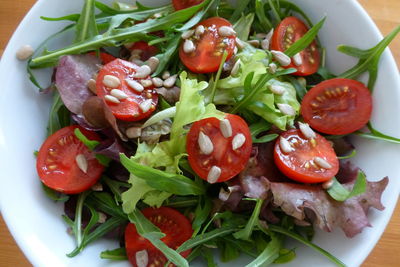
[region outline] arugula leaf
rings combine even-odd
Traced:
[[[236,35],[239,39],[244,41],[248,40],[252,25],[255,17],[254,13],[250,13],[250,14],[241,17],[233,26],[233,27],[237,34]]]
[[[159,54],[156,56],[159,60],[159,64],[156,70],[152,75],[153,77],[158,75],[162,73],[170,62],[173,55],[177,53],[177,50],[180,43],[181,37],[179,34],[172,38],[172,39],[167,46],[165,51],[161,54]]]
[[[114,200],[110,193],[104,192],[92,192],[87,198],[87,203],[108,214],[114,217],[118,217],[127,220],[127,216],[123,211],[120,205],[114,201]]]
[[[123,261],[124,260],[128,260],[128,259],[125,248],[121,247],[113,250],[110,250],[102,251],[99,258],[104,259],[119,261],[119,260]]]
[[[295,259],[296,258],[296,254],[294,249],[289,250],[284,248],[279,251],[279,257],[272,263],[274,263],[278,264],[287,263]]]
[[[316,24],[305,34],[298,40],[293,44],[286,50],[285,49],[285,54],[289,56],[290,57],[292,57],[306,48],[314,41],[319,31],[322,27],[323,26],[326,19],[326,17],[323,18],[323,19]]]
[[[260,25],[262,29],[265,33],[269,32],[272,28],[274,28],[270,20],[267,18],[264,7],[265,4],[263,0],[255,0],[255,12],[258,19],[260,23]]]
[[[271,240],[262,253],[253,261],[247,265],[245,266],[248,267],[255,267],[264,266],[268,265],[272,263],[279,257],[279,253],[282,247],[283,243],[283,237],[284,236],[273,233],[269,233]]]
[[[95,1],[93,0],[85,0],[85,3],[78,21],[77,20],[76,29],[76,37],[74,42],[78,43],[94,36],[98,35],[98,31],[94,12],[95,8]]]
[[[274,16],[277,22],[280,23],[281,21],[281,15],[279,13],[279,7],[275,6],[274,2],[272,1],[274,0],[268,0],[268,3],[272,11],[272,13]],[[279,6],[279,1],[277,1],[277,2]]]
[[[274,232],[282,234],[292,238],[315,250],[320,253],[324,256],[326,257],[338,266],[342,267],[346,267],[346,265],[327,251],[312,243],[306,239],[302,236],[284,228],[276,225],[270,225],[272,224],[268,225],[268,230]],[[259,226],[263,231],[268,231],[263,226]]]
[[[177,174],[169,173],[162,171],[146,166],[140,164],[130,159],[124,154],[120,154],[120,158],[123,165],[129,172],[142,179],[145,180],[148,185],[158,190],[167,192],[178,195],[201,195],[205,192],[204,188],[200,186],[192,180],[184,176]]]
[[[358,195],[365,193],[365,192],[367,188],[367,182],[365,174],[359,170],[357,178],[354,185],[352,189],[352,191],[349,191],[338,182],[336,178],[333,178],[333,183],[331,187],[327,190],[328,194],[334,199],[341,202]]]
[[[367,125],[367,126],[370,131],[370,133],[366,133],[361,131],[357,131],[354,133],[355,135],[370,139],[379,140],[397,144],[400,144],[400,139],[384,134],[381,132],[373,128],[373,127],[370,121]]]
[[[233,235],[236,239],[249,240],[250,240],[250,238],[254,228],[257,224],[259,217],[263,201],[262,199],[257,199],[256,202],[256,204],[252,214],[248,221],[248,222],[245,227],[241,230],[233,234]]]
[[[230,18],[229,21],[234,22],[238,20],[238,19],[242,17],[242,14],[249,4],[250,0],[241,0],[236,2],[236,6],[233,13]]]
[[[225,63],[228,55],[227,51],[223,51],[225,52],[223,53],[219,67],[214,79],[213,79],[212,83],[209,84],[212,86],[209,86],[210,90],[210,94],[211,94],[210,98],[209,103],[213,103],[214,101],[215,93],[216,95],[217,84],[219,80]]]
[[[70,125],[70,113],[66,107],[65,106],[58,91],[55,91],[54,94],[53,98],[53,102],[50,110],[48,123],[47,130],[47,136],[51,135],[60,129],[69,125]]]
[[[43,190],[47,196],[48,197],[54,201],[65,202],[69,200],[69,196],[60,192],[54,190],[48,187],[44,184],[42,182],[42,186]]]
[[[359,58],[359,62],[353,67],[339,75],[338,77],[342,78],[355,79],[365,72],[369,72],[369,78],[367,87],[372,91],[374,87],[377,78],[378,66],[382,54],[386,48],[397,35],[400,31],[400,26],[397,26],[395,29],[373,48],[365,50],[360,49],[343,45],[338,47],[339,51],[352,56]]]
[[[130,221],[135,224],[137,231],[140,235],[148,240],[167,257],[170,261],[178,266],[189,267],[187,260],[182,257],[178,252],[170,248],[163,242],[159,240],[165,236],[160,230],[160,229],[150,222],[139,210],[135,209],[133,212],[128,215]]]
[[[201,254],[204,258],[206,260],[207,264],[208,267],[218,267],[217,263],[214,260],[214,256],[210,249],[204,247],[204,248],[201,249]]]
[[[79,128],[76,128],[74,131],[75,136],[92,151],[94,150],[96,146],[100,144],[101,143],[95,140],[90,140],[81,132]],[[99,162],[101,164],[104,166],[108,166],[109,162],[110,164],[111,159],[104,155],[99,154],[95,154],[96,158]]]
[[[223,240],[224,241],[217,241],[217,245],[220,253],[220,257],[222,262],[228,262],[233,260],[239,257],[240,256],[240,252],[238,248],[233,244],[229,242],[227,242]]]
[[[124,190],[120,188],[129,188],[130,186],[131,185],[126,182],[119,181],[112,179],[111,179],[103,175],[102,180],[109,188],[113,194],[114,195],[114,199],[116,203],[122,202],[121,195],[123,191]]]
[[[40,19],[47,21],[61,21],[65,20],[69,21],[76,22],[79,20],[80,16],[80,14],[72,14],[68,15],[60,17],[52,17],[40,16]]]
[[[212,209],[213,204],[210,198],[200,196],[198,204],[194,212],[194,219],[192,223],[193,232],[193,236],[196,236],[199,231],[200,231],[201,227],[205,221],[206,221]]]

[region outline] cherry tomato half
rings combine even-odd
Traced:
[[[117,59],[103,66],[98,75],[96,85],[97,93],[99,97],[103,98],[105,102],[110,108],[116,118],[126,121],[137,121],[149,117],[155,109],[158,102],[158,95],[155,90],[155,86],[148,87],[140,92],[129,86],[127,80],[134,81],[140,83],[141,79],[133,78],[133,76],[139,67],[135,64],[121,59]],[[123,99],[119,99],[119,103],[115,103],[109,100],[106,96],[112,95],[112,89],[117,89],[125,93],[128,97]],[[104,83],[104,78],[107,74],[115,77],[119,80],[120,84],[118,87],[114,88],[107,87]],[[148,79],[151,77],[147,77],[143,79]]]
[[[225,119],[230,126],[232,134],[225,138],[221,128],[221,121],[215,117],[203,119],[194,123],[193,124],[187,136],[187,141],[186,146],[188,154],[188,159],[190,164],[193,169],[201,178],[210,182],[221,182],[231,179],[244,169],[250,157],[252,146],[252,141],[250,131],[245,121],[237,115],[227,114]],[[200,147],[200,142],[202,142],[199,138],[201,133],[212,142],[212,152],[207,154]],[[220,168],[220,173],[217,180],[208,176],[212,168]],[[239,148],[233,149],[233,143],[239,144]]]
[[[217,71],[221,62],[224,51],[228,52],[227,61],[231,58],[234,52],[235,44],[235,34],[227,37],[223,37],[219,35],[218,30],[220,27],[225,26],[232,27],[232,24],[228,21],[219,17],[212,17],[197,24],[205,27],[205,33],[198,37],[194,35],[187,40],[194,42],[195,50],[190,53],[184,53],[184,43],[187,41],[183,41],[179,50],[179,56],[184,65],[190,70],[195,73],[208,73]]]
[[[138,50],[142,51],[140,54],[140,60],[145,61],[149,59],[150,57],[154,56],[158,53],[158,49],[157,47],[148,45],[148,43],[143,41],[137,41],[139,42],[135,42],[129,49],[132,51],[134,50]]]
[[[272,38],[271,49],[284,52],[286,50],[306,33],[307,33],[308,29],[304,22],[299,19],[295,17],[287,17],[279,24],[275,30]],[[293,59],[291,64],[285,68],[294,68],[298,71],[293,75],[304,76],[310,75],[318,71],[320,63],[320,53],[319,53],[316,41],[313,41],[308,47],[299,53],[301,58],[301,64],[296,65]]]
[[[162,207],[158,208],[147,208],[142,211],[143,215],[162,231],[166,236],[161,239],[165,244],[173,249],[177,249],[178,247],[192,236],[193,232],[190,221],[182,214],[176,210],[168,207]],[[148,264],[145,266],[164,266],[168,259],[155,247],[147,240],[139,235],[134,224],[130,223],[126,228],[125,233],[125,244],[127,255],[129,260],[134,266],[138,266],[136,259],[136,253],[144,251],[148,258]],[[188,250],[180,253],[183,257],[187,257],[192,250]]]
[[[109,54],[104,52],[100,52],[100,55],[99,56],[102,63],[102,64],[106,64],[116,59],[117,58]],[[95,56],[97,56],[96,52],[89,52],[88,54]]]
[[[95,140],[100,141],[99,136],[94,132],[86,130],[78,126],[69,126],[59,130],[52,135],[48,137],[42,145],[39,151],[36,165],[38,174],[42,182],[47,186],[57,191],[69,194],[76,194],[85,191],[95,184],[99,180],[104,168],[98,161],[93,153],[75,136],[74,131],[77,127],[90,140]],[[82,170],[77,163],[80,159],[83,165],[87,165],[86,171]]]
[[[337,174],[339,167],[339,162],[335,153],[331,145],[325,138],[318,134],[316,134],[316,138],[311,140],[307,139],[301,132],[300,130],[294,129],[282,133],[276,142],[274,152],[274,160],[276,165],[280,170],[284,174],[289,178],[299,182],[308,183],[319,183],[329,180]],[[285,152],[282,148],[282,138],[287,141],[291,148],[291,152]],[[328,164],[324,167],[320,166],[322,165],[321,160]]]
[[[305,96],[302,101],[301,108],[301,112],[304,119],[312,127],[318,131],[323,133],[339,135],[351,133],[363,127],[370,120],[372,109],[372,99],[369,89],[362,83],[354,80],[337,78],[322,82],[310,90]]]
[[[205,0],[172,0],[173,5],[175,9],[175,10],[179,10],[188,8],[199,4],[203,2]]]

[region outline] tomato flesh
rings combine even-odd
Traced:
[[[188,8],[199,4],[203,2],[205,0],[172,0],[173,5],[175,9],[175,10],[179,10]]]
[[[77,127],[89,140],[95,140],[100,141],[99,136],[94,132],[88,131],[78,126],[69,126],[59,130],[52,135],[48,137],[41,147],[38,154],[36,167],[39,176],[42,182],[47,186],[57,191],[69,194],[76,194],[85,191],[95,184],[99,180],[104,168],[98,161],[93,153],[75,136],[74,131]],[[87,169],[86,173],[79,168],[75,158],[80,154],[83,155],[87,163]]]
[[[367,87],[360,82],[354,80],[337,78],[325,81],[312,88],[305,96],[302,101],[301,108],[301,112],[304,119],[312,127],[322,133],[339,135],[348,134],[360,129],[369,121],[372,111],[372,97]]]
[[[208,175],[212,167],[217,166],[222,170],[217,182],[222,182],[231,179],[242,171],[245,167],[250,157],[252,146],[252,141],[250,131],[245,121],[240,116],[229,114],[224,118],[229,121],[232,128],[232,136],[227,138],[223,136],[220,126],[220,120],[214,117],[208,118],[195,122],[192,126],[187,136],[186,148],[187,148],[189,162],[192,168],[202,179],[207,180]],[[201,132],[210,138],[213,144],[213,152],[208,155],[203,154],[199,146],[199,138],[200,132]],[[232,141],[237,134],[243,134],[245,138],[245,142],[240,148],[233,150],[232,145]]]
[[[197,25],[203,25],[206,30],[204,34],[199,37],[193,35],[190,39],[194,44],[196,48],[194,52],[190,53],[185,53],[183,48],[185,40],[182,43],[179,50],[180,58],[184,65],[191,71],[195,73],[208,73],[217,71],[220,65],[224,51],[228,51],[227,60],[231,58],[234,52],[235,44],[235,36],[233,35],[226,37],[219,36],[218,30],[220,27],[225,26],[232,27],[232,24],[228,21],[219,17],[212,17],[201,22]]]
[[[126,121],[137,121],[149,117],[155,109],[158,102],[158,96],[154,86],[148,87],[140,93],[129,86],[126,79],[134,80],[138,82],[142,79],[134,78],[133,77],[139,67],[135,64],[121,59],[116,59],[108,64],[104,65],[98,75],[96,85],[98,96],[104,99],[104,100],[116,118]],[[129,97],[125,99],[120,99],[120,103],[115,103],[105,100],[106,95],[109,95],[112,89],[118,89],[124,92]],[[110,88],[104,85],[103,81],[105,75],[111,75],[117,77],[121,84],[116,88]],[[142,109],[139,105],[148,99],[152,100],[151,106],[147,111]],[[151,77],[146,77],[144,79],[148,79]]]
[[[166,245],[173,249],[177,249],[182,243],[191,238],[193,232],[190,221],[182,214],[176,210],[168,207],[161,207],[159,208],[147,208],[142,211],[143,215],[162,231],[166,236],[161,239]],[[134,224],[130,223],[126,228],[125,233],[125,245],[128,258],[131,263],[135,266],[137,266],[136,257],[136,253],[140,251],[146,250],[148,257],[148,266],[157,266],[161,267],[165,265],[168,259],[155,247],[147,240],[139,235]],[[187,257],[192,250],[188,250],[180,253],[183,257]]]
[[[339,169],[339,162],[335,153],[331,145],[325,138],[318,134],[314,140],[309,140],[302,134],[300,130],[294,129],[282,133],[275,143],[274,154],[274,161],[279,170],[289,178],[296,181],[306,183],[318,183],[328,181],[336,175]],[[280,138],[284,138],[290,143],[293,150],[290,152],[286,152],[282,151]],[[324,159],[332,168],[321,168],[315,161],[316,157]]]
[[[154,56],[158,53],[158,49],[157,47],[148,45],[148,43],[144,41],[137,41],[139,42],[135,42],[129,49],[132,51],[135,50],[139,50],[143,51],[140,54],[140,60],[145,61],[149,59],[150,57]]]
[[[295,17],[288,17],[281,21],[281,22],[276,28],[273,35],[271,45],[271,49],[284,52],[286,50],[293,44],[307,33],[308,29],[304,22],[299,19]],[[284,68],[294,68],[298,71],[293,75],[304,76],[310,75],[317,72],[320,64],[320,55],[316,41],[313,41],[308,47],[299,53],[301,60],[302,64],[298,66],[293,61],[290,65]]]

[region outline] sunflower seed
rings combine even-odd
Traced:
[[[151,17],[155,19],[162,17],[162,13],[156,13]]]
[[[155,87],[161,87],[163,84],[163,80],[157,77],[153,77],[155,78],[152,78],[152,81]]]
[[[183,51],[186,53],[191,53],[195,51],[196,49],[195,45],[194,45],[193,41],[189,40],[185,40],[183,47]]]
[[[291,145],[284,137],[280,137],[279,143],[280,149],[283,150],[281,151],[285,153],[289,153],[293,151],[294,151],[294,149]]]
[[[292,106],[291,106],[287,104],[278,103],[277,105],[279,110],[285,115],[292,116],[296,115],[296,113]]]
[[[232,136],[232,129],[230,121],[227,119],[224,119],[220,120],[220,128],[222,135],[226,138],[228,138]]]
[[[225,202],[226,201],[229,199],[231,192],[227,192],[222,186],[219,193],[219,199]]]
[[[24,61],[31,57],[33,55],[34,51],[34,49],[29,45],[25,45],[21,47],[20,47],[16,53],[16,56],[18,60]]]
[[[99,217],[97,222],[100,224],[105,223],[107,219],[107,215],[102,212],[98,212]]]
[[[119,100],[122,100],[128,98],[128,95],[124,92],[121,90],[117,89],[113,89],[112,91],[111,89],[110,95],[115,97]]]
[[[90,91],[94,94],[96,95],[97,93],[96,84],[96,80],[92,79],[91,79],[87,82],[87,86]]]
[[[196,27],[195,34],[198,38],[199,37],[204,34],[205,30],[205,27],[202,25],[200,25]]]
[[[231,27],[227,26],[223,26],[218,29],[218,34],[223,37],[227,37],[229,36],[236,35],[236,34],[235,30]]]
[[[332,167],[332,165],[330,164],[324,159],[320,157],[316,157],[315,156],[314,161],[319,167],[326,169],[331,169]]]
[[[332,178],[331,180],[325,181],[327,182],[322,183],[322,188],[326,190],[330,189],[332,186],[334,182]]]
[[[291,58],[287,56],[287,55],[280,51],[272,50],[271,52],[274,57],[281,65],[285,67],[286,66],[290,65],[291,61]]]
[[[188,39],[193,36],[193,35],[195,31],[196,30],[189,30],[185,32],[181,35],[182,39]]]
[[[152,80],[149,80],[145,79],[147,80],[140,80],[141,85],[143,85],[143,87],[149,87],[153,85],[153,84]]]
[[[310,124],[299,122],[299,126],[300,130],[304,136],[308,139],[314,139],[316,138],[316,134],[311,128],[309,125]]]
[[[236,45],[234,48],[234,54],[236,55],[238,52],[238,47]]]
[[[262,49],[267,50],[269,50],[270,45],[270,41],[268,39],[264,39],[261,41],[261,45]]]
[[[147,267],[149,262],[149,260],[147,250],[143,250],[136,252],[135,257],[136,261],[136,265],[139,267]]]
[[[95,184],[91,187],[92,192],[93,191],[97,191],[98,192],[103,191],[103,187],[101,183],[97,183]]]
[[[266,39],[270,41],[271,41],[272,37],[274,33],[274,29],[272,28],[268,33],[265,38]]]
[[[264,39],[268,36],[267,35],[266,33],[257,33],[256,36],[256,38],[260,39]]]
[[[138,82],[134,80],[128,79],[125,80],[129,87],[140,93],[140,91],[141,93],[144,89],[143,85]]]
[[[136,70],[136,73],[132,76],[135,78],[145,78],[151,74],[151,69],[148,65],[144,65],[140,67]]]
[[[159,64],[159,59],[156,57],[151,57],[146,61],[146,66],[147,64],[150,68],[152,73],[153,72],[157,69],[157,68]]]
[[[79,168],[82,172],[87,173],[88,167],[88,163],[84,155],[82,154],[78,154],[75,159],[76,162]]]
[[[107,95],[104,97],[106,101],[117,104],[121,102],[115,97],[110,95]]]
[[[139,106],[143,113],[145,113],[150,110],[150,109],[152,105],[152,99],[148,99],[139,104]]]
[[[169,71],[164,71],[162,75],[162,79],[166,80],[167,79],[171,76]]]
[[[209,172],[207,177],[207,181],[212,184],[217,182],[221,174],[221,169],[217,166],[212,166]]]
[[[131,55],[138,55],[140,58],[140,56],[143,52],[143,50],[139,49],[134,49],[131,51]]]
[[[287,90],[282,86],[274,84],[270,85],[269,87],[272,93],[276,94],[277,95],[281,95]]]
[[[142,127],[131,127],[127,129],[125,133],[128,138],[131,139],[137,138],[141,136],[142,129],[140,128]]]
[[[121,82],[120,81],[116,76],[110,75],[105,75],[103,78],[103,84],[108,87],[112,88],[116,88],[120,86]]]
[[[301,53],[296,53],[293,57],[293,61],[296,66],[299,66],[303,64],[302,58],[300,54]]]
[[[270,63],[268,66],[268,71],[272,74],[274,74],[277,70],[278,67],[277,66],[275,63]]]
[[[249,40],[248,43],[254,47],[256,47],[256,48],[260,46],[260,41],[258,40]]]
[[[238,148],[242,147],[246,140],[246,137],[242,134],[240,133],[235,135],[232,141],[232,149],[235,150],[240,149]]]
[[[141,66],[145,64],[144,63],[142,60],[136,58],[132,58],[132,57],[128,60],[131,62],[137,65],[137,66]]]
[[[200,132],[198,139],[198,143],[200,150],[201,153],[205,155],[210,155],[213,151],[214,149],[213,144],[210,138],[202,132]]]
[[[245,47],[245,43],[237,37],[236,37],[235,41],[236,39],[236,44],[239,49],[243,49]]]
[[[241,60],[239,58],[234,65],[231,71],[231,75],[234,76],[236,76],[238,74],[240,67]]]
[[[174,86],[177,78],[177,75],[173,75],[171,76],[163,82],[163,86],[167,88],[170,88]]]

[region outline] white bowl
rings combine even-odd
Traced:
[[[83,1],[39,0],[21,23],[9,43],[1,61],[0,72],[2,87],[0,97],[0,160],[1,164],[0,201],[2,214],[17,243],[34,266],[128,266],[127,262],[112,262],[101,260],[98,255],[102,250],[116,248],[118,243],[101,240],[91,245],[75,258],[69,258],[64,255],[75,247],[74,240],[66,233],[66,226],[61,219],[62,205],[54,203],[44,195],[36,174],[33,151],[39,148],[44,139],[50,99],[46,96],[40,95],[27,78],[24,62],[17,61],[15,57],[16,49],[25,44],[31,44],[34,48],[45,38],[66,24],[62,22],[44,22],[38,18],[43,15],[56,17],[79,11]],[[372,226],[353,239],[347,239],[339,229],[332,234],[318,231],[314,242],[329,251],[351,267],[360,265],[372,249],[382,234],[396,204],[400,189],[400,163],[400,147],[392,144],[375,141],[355,139],[358,153],[354,161],[365,170],[370,180],[378,180],[387,175],[391,178],[388,186],[383,195],[383,202],[386,208],[383,212],[371,210],[369,216]],[[355,60],[337,52],[335,47],[339,44],[353,45],[362,48],[368,48],[376,44],[382,37],[377,28],[367,14],[355,0],[295,0],[310,16],[314,23],[326,15],[327,21],[320,34],[321,41],[326,46],[328,67],[337,74],[354,64]],[[383,55],[380,65],[379,76],[374,93],[374,108],[372,121],[376,128],[390,135],[399,137],[400,129],[400,87],[399,73],[392,56],[388,50]],[[328,266],[333,265],[321,255],[301,245],[293,243],[297,248],[297,258],[288,266]],[[243,266],[248,259],[240,258],[234,266]],[[167,1],[147,0],[153,4]]]

